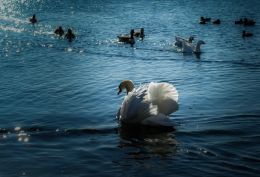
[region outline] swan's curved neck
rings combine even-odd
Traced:
[[[134,32],[133,28],[130,32],[130,38],[133,39],[134,37]]]
[[[198,42],[195,48],[195,51],[193,52],[200,53],[201,50],[200,49],[201,43]]]

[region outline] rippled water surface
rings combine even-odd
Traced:
[[[224,1],[205,0],[143,1],[65,0],[22,0],[0,0],[0,177],[26,176],[30,177],[71,176],[186,176],[259,176],[260,152],[260,40],[260,0],[236,0]],[[176,130],[171,132],[160,132],[143,129],[127,129],[119,126],[115,116],[124,96],[117,96],[118,85],[122,79],[132,79],[136,85],[153,81],[173,83],[179,92],[179,110],[170,116],[175,124]],[[194,34],[196,40],[201,39],[207,43],[202,46],[202,54],[198,56],[179,53],[173,45],[175,35],[187,37]],[[143,42],[137,40],[134,47],[118,43],[116,35],[128,33],[130,29],[144,27],[146,36]],[[77,36],[76,40],[70,43],[53,35],[54,29],[60,25],[74,30]],[[200,16],[220,18],[222,23],[218,25],[209,24],[203,25],[197,24]],[[233,24],[235,20],[245,17],[252,18],[257,22],[252,28]],[[241,37],[242,29],[254,33],[253,37],[244,39]],[[33,26],[27,20],[35,13],[39,23]]]

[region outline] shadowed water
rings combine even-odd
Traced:
[[[260,148],[260,91],[260,36],[258,35],[260,18],[259,8],[260,2],[255,0],[249,1],[196,1],[190,0],[178,1],[107,1],[59,0],[55,1],[43,0],[34,1],[0,0],[0,156],[0,176],[10,177],[23,176],[33,177],[66,176],[207,176],[259,176]],[[179,92],[179,110],[170,116],[175,125],[175,131],[159,131],[142,127],[128,128],[118,125],[116,115],[124,96],[117,96],[118,85],[122,79],[132,79],[136,86],[153,81],[173,83]],[[196,40],[201,39],[207,43],[201,47],[203,53],[199,56],[179,53],[173,45],[176,34],[185,37],[195,35]],[[117,42],[117,35],[129,33],[131,28],[136,28],[144,27],[145,35],[144,41],[136,41],[134,48]],[[77,38],[72,43],[53,35],[53,31],[61,24],[65,29],[72,28]],[[246,27],[234,24],[234,21],[244,17],[253,18],[257,25]],[[206,24],[202,25],[198,24],[200,16],[210,17],[214,19],[220,18],[221,25]],[[27,20],[35,13],[39,23],[33,26]],[[250,38],[242,38],[242,30],[251,31],[255,35]]]

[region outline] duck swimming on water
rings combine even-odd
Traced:
[[[235,21],[235,24],[243,24],[244,23],[241,17],[240,20]]]
[[[220,19],[218,19],[212,22],[214,24],[220,24],[221,23]]]
[[[75,35],[70,28],[69,30],[68,28],[67,34],[66,32],[65,38],[67,38],[69,42],[73,42],[72,41],[75,37]]]
[[[60,36],[60,37],[64,35],[64,31],[60,25],[54,32],[56,34]]]
[[[130,37],[129,35],[125,35],[117,36],[119,40],[119,42],[121,42],[133,45],[134,44],[135,44],[134,34],[134,30],[133,28],[130,32]]]
[[[204,18],[202,15],[200,18],[200,22],[198,23],[202,24],[206,24],[206,22],[210,22],[211,20],[211,18]]]
[[[255,25],[256,22],[254,20],[250,19],[244,18],[244,22],[243,20],[244,24],[244,26],[251,26]]]
[[[243,29],[242,36],[243,37],[249,37],[253,36],[253,33],[247,32],[244,30]]]
[[[37,23],[36,15],[34,13],[32,17],[32,18],[29,19],[29,21],[33,24]]]

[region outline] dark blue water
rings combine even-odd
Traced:
[[[96,176],[220,176],[259,176],[260,152],[260,34],[260,0],[240,1],[236,0],[224,1],[205,0],[197,1],[190,0],[160,1],[121,1],[117,0],[109,1],[58,0],[54,1],[46,0],[0,0],[0,177],[26,176],[31,177],[59,176],[63,177]],[[174,132],[156,132],[148,130],[130,130],[120,127],[116,119],[116,114],[124,96],[117,96],[117,87],[122,79],[132,79],[136,85],[153,81],[174,83],[179,93],[179,110],[169,117],[176,123]],[[201,56],[179,54],[173,46],[176,34],[186,37],[193,35],[207,43],[202,48]],[[143,42],[137,41],[134,47],[117,43],[117,35],[127,33],[133,28],[144,27],[146,36]],[[76,40],[70,43],[53,35],[54,29],[59,25],[73,29],[77,36]],[[220,18],[222,22],[219,26],[210,24],[204,25],[197,24],[200,16]],[[246,27],[234,24],[234,21],[242,17],[253,18],[257,23],[252,27]],[[34,26],[28,23],[28,19],[35,12],[39,22]],[[253,37],[245,39],[241,37],[242,29],[254,33]]]

